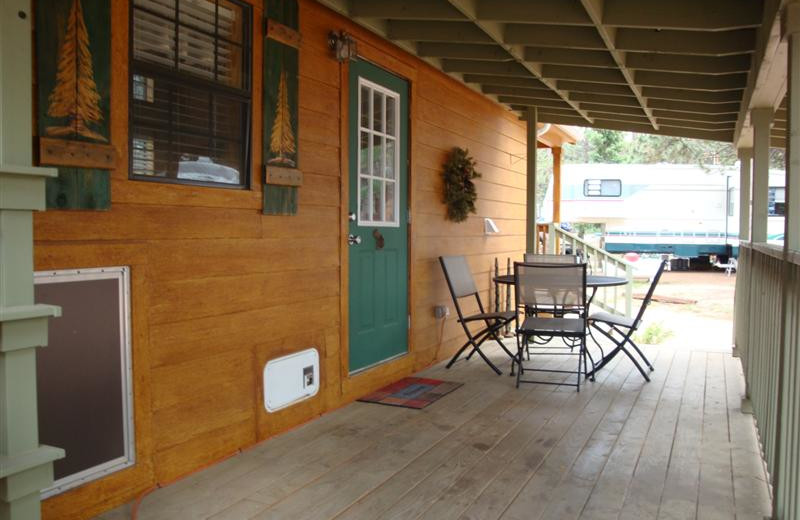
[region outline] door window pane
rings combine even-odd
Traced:
[[[383,166],[383,160],[384,152],[382,144],[382,137],[378,135],[373,135],[372,158],[372,162],[373,166],[371,171],[373,176],[382,176]]]
[[[361,220],[366,221],[370,220],[370,189],[369,179],[365,178],[361,178],[360,181],[359,194],[360,204],[359,215]]]
[[[370,104],[371,96],[370,89],[365,86],[361,86],[360,93],[360,126],[363,128],[369,128],[370,118]]]
[[[385,165],[384,169],[385,177],[391,179],[395,178],[395,166],[396,160],[395,156],[396,150],[396,143],[395,139],[390,138],[386,137],[385,140]]]
[[[397,99],[393,98],[387,97],[386,108],[386,134],[392,136],[397,136],[396,127],[396,109]]]
[[[382,94],[374,90],[373,95],[373,124],[372,129],[378,132],[383,132],[384,97]]]
[[[388,222],[395,222],[395,182],[391,181],[385,181],[385,220]]]
[[[373,208],[372,206],[373,211],[372,220],[375,221],[380,222],[384,220],[383,203],[383,192],[382,187],[383,181],[377,179],[373,179],[372,190]]]
[[[360,135],[359,156],[359,170],[361,174],[369,174],[370,160],[369,145],[370,137],[370,133],[362,131]]]

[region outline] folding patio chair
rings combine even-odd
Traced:
[[[566,254],[544,254],[524,253],[524,262],[529,264],[533,263],[552,264],[576,264],[580,263],[580,259],[578,255]],[[560,315],[562,311],[545,308],[526,308],[526,315],[537,315],[542,312],[552,315]],[[533,338],[533,345],[543,345],[549,343],[552,337],[542,336],[543,337]],[[564,342],[570,349],[574,348],[577,344],[563,337]]]
[[[516,387],[521,383],[539,383],[576,386],[578,392],[580,388],[581,373],[588,374],[588,363],[586,345],[587,316],[586,309],[586,264],[537,264],[515,263],[514,268],[516,284],[516,305],[518,310],[533,308],[548,308],[566,310],[573,314],[568,316],[562,312],[552,317],[543,317],[523,314],[522,323],[517,312],[516,326],[518,351],[516,363],[518,366]],[[530,338],[539,336],[558,337],[574,340],[578,349],[577,353],[571,351],[566,355],[578,355],[577,371],[534,368],[526,368],[523,363],[523,352],[530,353],[529,346]],[[577,375],[575,384],[563,382],[527,380],[522,378],[527,371],[553,372]]]
[[[481,350],[481,345],[488,339],[494,339],[513,361],[516,357],[505,346],[497,333],[504,326],[514,320],[516,311],[492,312],[486,312],[484,308],[466,260],[463,256],[439,257],[453,301],[460,322],[466,334],[468,340],[456,353],[447,365],[449,369],[459,357],[468,347],[472,347],[470,355],[477,352],[483,359],[498,375],[502,373]],[[464,316],[460,303],[461,299],[474,295],[479,311],[475,314]],[[486,327],[474,333],[470,330],[469,324],[483,321]]]
[[[643,315],[651,300],[657,285],[667,264],[667,260],[662,260],[645,297],[635,318],[630,318],[616,315],[606,312],[600,312],[591,314],[588,319],[591,335],[591,329],[597,330],[610,340],[616,346],[606,355],[602,355],[600,360],[594,368],[593,372],[602,367],[621,351],[628,356],[645,379],[649,382],[649,376],[631,352],[626,348],[626,344],[630,345],[646,364],[650,371],[654,370],[653,366],[641,350],[631,338],[641,324]],[[592,338],[603,353],[602,347],[592,333]],[[599,325],[604,324],[607,328],[603,328]]]

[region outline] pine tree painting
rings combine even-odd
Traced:
[[[296,154],[296,146],[289,105],[287,83],[285,70],[281,70],[277,98],[277,104],[270,139],[270,151],[273,156],[267,163],[291,167],[296,167],[295,161],[290,158]]]
[[[45,103],[41,106],[46,108],[40,129],[43,135],[71,139],[80,138],[97,142],[108,142],[104,113],[108,108],[107,78],[108,71],[104,71],[105,96],[102,95],[95,78],[95,68],[91,45],[90,30],[87,26],[81,0],[72,0],[65,16],[58,16],[55,21],[49,23],[49,31],[55,29],[57,37],[54,42],[53,34],[42,35],[38,33],[38,40],[48,39],[46,47],[57,46],[57,62],[49,64],[53,82]],[[85,14],[97,17],[98,13],[88,9]],[[101,56],[108,56],[108,49],[100,49]],[[48,78],[40,78],[44,83],[51,84]],[[89,1],[93,8],[98,3]],[[101,27],[100,32],[109,30]],[[102,23],[95,19],[94,24]]]

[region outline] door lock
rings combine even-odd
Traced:
[[[349,234],[348,237],[348,244],[350,245],[354,245],[361,244],[362,239],[361,238],[361,237],[357,235]]]
[[[348,215],[348,220],[352,222],[355,222],[356,220],[356,213],[354,212],[350,212]]]

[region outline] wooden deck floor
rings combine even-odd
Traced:
[[[138,520],[169,519],[401,519],[666,519],[761,519],[769,510],[768,492],[758,451],[752,417],[740,413],[741,374],[738,362],[726,353],[659,348],[648,349],[656,367],[652,382],[646,384],[628,361],[620,357],[577,393],[574,388],[529,384],[517,390],[507,375],[497,376],[477,358],[446,371],[441,364],[423,374],[466,384],[422,411],[357,402],[150,495],[141,504]],[[101,516],[102,520],[128,519],[128,507]],[[538,362],[552,366],[564,362],[564,357],[551,356]],[[499,351],[492,356],[501,362]]]

